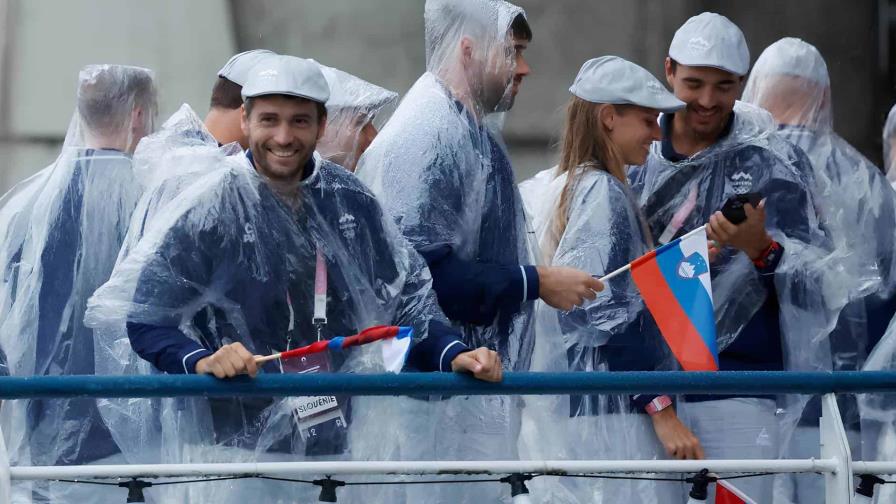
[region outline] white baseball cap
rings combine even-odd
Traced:
[[[727,18],[721,15],[709,12],[704,12],[687,20],[675,33],[669,49],[669,57],[681,64],[691,66],[713,67],[741,76],[746,75],[749,69],[750,57],[745,38],[741,30]]]
[[[224,78],[241,86],[245,85],[250,70],[265,58],[276,55],[277,54],[269,50],[261,49],[256,49],[239,53],[231,57],[223,67],[218,72],[218,77]]]
[[[674,112],[684,107],[685,103],[678,99],[665,88],[650,72],[635,64],[617,56],[605,56],[585,61],[570,88],[570,92],[581,99],[595,103],[620,104],[631,104],[658,110],[665,113]]]
[[[286,95],[299,97],[325,104],[329,98],[330,93],[328,84],[318,65],[315,61],[286,55],[278,55],[264,59],[250,70],[246,83],[243,87],[241,94],[244,99],[266,95]]]

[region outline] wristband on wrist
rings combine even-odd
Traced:
[[[755,259],[751,262],[759,269],[763,269],[776,260],[779,253],[780,253],[781,247],[776,241],[772,240],[768,247]]]
[[[654,416],[661,411],[673,405],[670,397],[666,395],[662,396],[658,396],[645,406],[645,410],[650,416]]]

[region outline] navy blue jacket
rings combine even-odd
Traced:
[[[37,328],[35,375],[90,375],[95,373],[93,331],[83,326],[82,317],[85,306],[71,306],[72,312],[67,312],[66,307],[75,290],[93,292],[105,278],[75,278],[74,273],[81,263],[92,259],[80,256],[83,248],[81,232],[85,185],[88,172],[92,170],[130,169],[130,163],[105,163],[96,167],[91,159],[96,155],[125,157],[116,151],[86,149],[74,167],[70,182],[63,195],[57,219],[53,222],[41,258],[42,280],[38,296],[38,311],[40,315]],[[94,399],[47,400],[35,399],[28,403],[27,412],[31,435],[31,448],[35,463],[55,465],[83,464],[116,454],[119,450],[102,420]],[[72,436],[72,432],[45,432],[44,423],[46,417],[48,428],[61,422],[70,422],[74,425],[88,426],[87,431],[78,433],[78,439],[57,439],[58,435]],[[41,460],[42,453],[57,453],[55,460]],[[120,233],[115,239],[123,241],[123,230],[107,229],[107,233]],[[40,448],[44,442],[53,444],[49,449]],[[113,264],[103,265],[111,273]],[[96,285],[81,285],[93,281]],[[60,335],[60,326],[65,328]],[[59,452],[59,446],[66,447]]]
[[[774,282],[774,272],[783,254],[779,254],[759,272],[767,294],[764,303],[749,321],[735,340],[719,354],[719,369],[726,371],[761,370],[783,370],[783,353],[779,317],[779,311]],[[662,156],[672,162],[685,162],[676,174],[668,178],[665,183],[651,194],[642,208],[654,237],[658,238],[671,220],[672,215],[659,210],[672,198],[681,192],[683,185],[692,175],[693,171],[703,168],[699,163],[686,164],[686,157],[676,152],[671,141],[671,129],[673,114],[666,114],[661,117],[661,126],[663,131]],[[778,218],[777,226],[787,231],[788,235],[808,240],[810,233],[808,221],[802,209],[808,206],[809,197],[808,190],[804,185],[775,179],[762,189],[770,204],[776,205]],[[725,154],[729,158],[712,161],[719,166],[733,167],[780,163],[772,154],[759,146],[746,146]],[[702,208],[698,206],[676,236],[706,223],[714,212],[721,209],[724,203],[723,188],[709,188],[708,192],[719,198]],[[734,396],[695,395],[685,397],[689,401],[700,401],[717,399]],[[733,112],[721,138],[729,135],[734,121]],[[723,255],[710,269],[717,271],[726,259]],[[798,151],[803,166],[809,166],[809,162],[804,153]]]
[[[503,149],[490,133],[486,133],[490,152],[486,154],[493,163],[486,181],[486,206],[483,210],[478,240],[478,256],[473,260],[465,260],[455,253],[451,244],[435,242],[417,249],[427,262],[433,277],[433,287],[437,294],[440,306],[451,320],[476,326],[496,324],[500,342],[485,341],[467,342],[473,345],[485,345],[499,351],[507,347],[512,316],[519,312],[524,302],[539,299],[539,278],[535,267],[531,265],[520,265],[517,253],[519,244],[528,237],[517,235],[518,203],[512,166]],[[463,195],[439,190],[440,205],[452,208],[462,205]],[[443,172],[443,167],[427,167],[425,172]],[[454,100],[454,105],[459,113],[464,113],[462,104]],[[470,127],[474,131],[480,127],[468,116]]]
[[[271,256],[263,259],[277,272],[261,280],[225,258],[239,256],[239,251],[229,249],[229,240],[216,236],[218,229],[207,229],[208,236],[194,237],[177,225],[171,228],[159,250],[176,271],[202,285],[209,285],[212,267],[216,278],[226,279],[226,297],[239,305],[256,354],[268,354],[313,343],[316,339],[312,315],[316,246],[321,246],[327,260],[328,322],[322,336],[351,335],[365,328],[354,326],[354,315],[360,312],[351,294],[354,286],[325,240],[338,240],[332,247],[341,252],[347,251],[362,272],[387,281],[398,275],[379,204],[366,190],[333,191],[334,184],[303,191],[302,204],[327,220],[325,230],[307,218],[309,211],[300,211],[293,219],[265,183],[258,184],[266,228],[257,230],[258,249]],[[196,362],[225,344],[242,339],[223,308],[209,303],[194,316],[192,326],[196,328],[198,341],[187,337],[177,326],[128,323],[128,335],[135,352],[159,370],[168,373],[194,373]],[[273,402],[270,398],[211,399],[217,443],[237,445],[258,436],[263,425],[262,411]],[[397,320],[392,322],[427,330],[430,336],[412,347],[408,367],[420,371],[449,371],[451,359],[468,349],[459,339],[459,333],[444,324],[433,321],[423,328],[420,321]],[[177,286],[160,285],[150,277],[138,284],[134,302],[139,303],[162,297],[175,299],[186,294]],[[331,163],[324,162],[317,169],[351,187],[362,187],[352,174]],[[306,454],[338,453],[345,449],[343,434],[336,434],[321,445],[306,447]],[[288,243],[283,237],[296,236],[296,224],[303,230],[298,236],[316,237],[303,244]],[[263,365],[264,372],[281,372],[275,361]],[[208,250],[186,250],[192,243],[209,244]],[[277,451],[291,451],[285,440],[271,448]],[[315,168],[313,158],[305,168],[305,178],[310,177]],[[331,355],[334,370],[341,365],[340,355]],[[343,412],[350,418],[350,408]],[[327,234],[338,229],[336,236]],[[293,330],[288,329],[292,318]]]

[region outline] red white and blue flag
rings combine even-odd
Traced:
[[[631,263],[631,270],[634,281],[672,352],[685,371],[718,371],[718,356],[706,234],[705,228],[701,227],[640,257]]]
[[[715,504],[756,504],[755,501],[726,481],[718,481],[716,485],[716,493]]]

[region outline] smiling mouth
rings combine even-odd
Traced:
[[[278,158],[290,158],[298,154],[298,150],[296,149],[291,150],[273,149],[268,149],[269,153]]]
[[[693,110],[698,117],[705,118],[711,117],[715,115],[716,115],[716,110],[712,109],[708,110],[703,110],[693,109]]]

